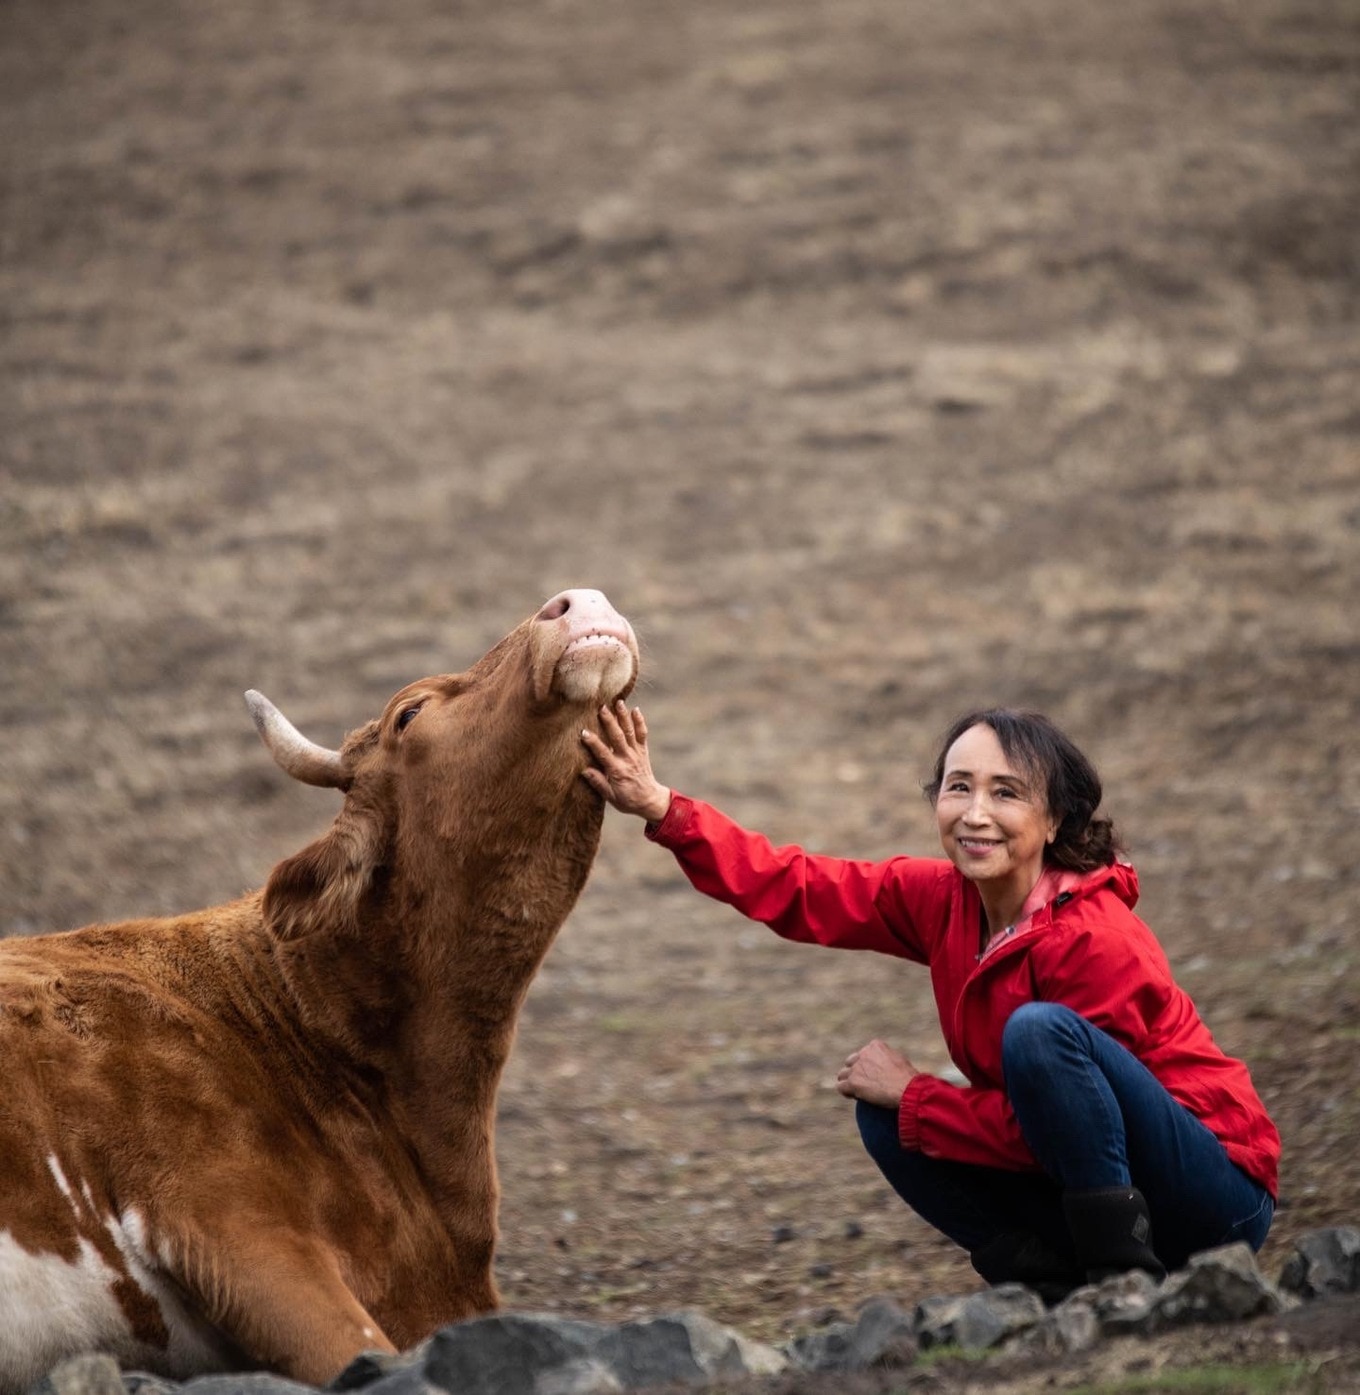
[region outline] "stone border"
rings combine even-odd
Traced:
[[[607,1395],[675,1384],[698,1386],[733,1377],[774,1375],[784,1371],[845,1372],[911,1365],[921,1351],[942,1347],[1051,1355],[1086,1351],[1108,1336],[1155,1334],[1191,1324],[1231,1323],[1283,1311],[1319,1297],[1360,1292],[1360,1228],[1344,1227],[1309,1232],[1298,1240],[1276,1283],[1266,1280],[1245,1243],[1205,1252],[1160,1284],[1138,1270],[1077,1291],[1049,1310],[1035,1293],[1014,1283],[963,1296],[927,1298],[910,1315],[888,1296],[870,1298],[854,1319],[794,1339],[780,1350],[751,1340],[699,1313],[682,1312],[613,1326],[546,1315],[505,1313],[446,1327],[406,1354],[360,1356],[327,1389],[382,1395]],[[316,1395],[314,1388],[262,1372],[198,1377],[181,1384],[138,1372],[122,1373],[111,1357],[91,1355],[66,1360],[30,1390],[33,1395]]]

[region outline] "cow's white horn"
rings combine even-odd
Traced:
[[[345,788],[350,781],[339,751],[328,749],[310,741],[299,732],[269,699],[254,689],[245,693],[245,700],[260,736],[276,762],[291,777],[310,785],[328,788]]]

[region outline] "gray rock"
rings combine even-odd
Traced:
[[[445,1327],[429,1338],[419,1370],[426,1385],[458,1395],[537,1395],[538,1379],[546,1372],[588,1359],[606,1331],[602,1326],[543,1315],[500,1314]],[[401,1395],[390,1383],[415,1374],[408,1370],[373,1387],[377,1395]]]
[[[921,1349],[950,1345],[968,1349],[990,1348],[1039,1323],[1044,1317],[1045,1310],[1039,1295],[1019,1284],[1007,1283],[962,1298],[946,1299],[928,1299],[917,1307],[913,1324]]]
[[[750,1340],[699,1313],[685,1312],[625,1324],[607,1333],[596,1354],[617,1374],[625,1390],[672,1382],[702,1383],[720,1375],[774,1375],[785,1368],[788,1362],[772,1348]]]
[[[1311,1231],[1296,1240],[1293,1252],[1282,1269],[1278,1281],[1279,1288],[1302,1299],[1311,1299],[1331,1294],[1342,1294],[1360,1291],[1360,1230],[1352,1227],[1336,1227]]]
[[[1103,1337],[1150,1330],[1149,1323],[1153,1316],[1157,1284],[1142,1271],[1131,1271],[1092,1285],[1077,1289],[1031,1327],[1026,1327],[1004,1341],[1005,1350],[1052,1355],[1086,1350]]]
[[[1140,1270],[1132,1270],[1103,1281],[1098,1285],[1081,1288],[1068,1297],[1060,1307],[1087,1305],[1094,1315],[1102,1336],[1110,1336],[1150,1332],[1155,1327],[1155,1311],[1159,1285],[1150,1275]]]
[[[1261,1274],[1252,1251],[1244,1242],[1193,1255],[1186,1269],[1171,1276],[1160,1288],[1155,1298],[1155,1321],[1157,1326],[1165,1327],[1197,1323],[1220,1323],[1238,1321],[1263,1314],[1278,1313],[1290,1305],[1284,1295]]]
[[[421,1363],[424,1357],[424,1344],[405,1353],[393,1354],[377,1351],[361,1353],[325,1388],[331,1392],[348,1392],[368,1387],[394,1374],[405,1371]]]
[[[1009,1337],[1034,1325],[1043,1318],[1045,1311],[1041,1297],[1023,1285],[1007,1283],[970,1296],[965,1302],[956,1327],[956,1339],[961,1348],[984,1349],[998,1345]]]
[[[876,1297],[863,1304],[854,1322],[836,1323],[824,1330],[794,1339],[785,1349],[794,1365],[810,1371],[854,1371],[880,1367],[894,1367],[909,1365],[916,1355],[917,1345],[912,1320],[906,1312],[889,1297]]]
[[[1006,1351],[1046,1356],[1056,1356],[1089,1350],[1101,1339],[1101,1328],[1093,1307],[1087,1302],[1065,1302],[1046,1313],[1038,1323],[1007,1339],[1002,1345]]]
[[[869,1300],[859,1309],[853,1329],[852,1346],[857,1369],[909,1365],[916,1355],[917,1346],[910,1316],[891,1298],[880,1296]]]
[[[317,1395],[313,1387],[262,1371],[197,1377],[182,1384],[178,1389],[185,1395]]]
[[[625,1389],[614,1372],[598,1361],[582,1357],[541,1373],[535,1383],[536,1395],[615,1395]]]
[[[807,1371],[843,1371],[854,1369],[850,1353],[853,1324],[846,1322],[837,1322],[820,1331],[799,1335],[786,1344],[783,1350],[792,1365]]]
[[[122,1378],[126,1395],[176,1395],[180,1388],[179,1383],[167,1378],[139,1371],[124,1371]]]
[[[423,1361],[395,1371],[362,1388],[365,1395],[445,1395],[441,1389],[426,1380]]]
[[[613,1392],[671,1383],[702,1384],[720,1376],[773,1374],[785,1368],[786,1361],[771,1348],[753,1342],[698,1313],[681,1313],[613,1327],[543,1315],[505,1314],[446,1327],[430,1338],[419,1366],[395,1373],[365,1388],[365,1395],[424,1395],[431,1391],[462,1395],[609,1395]]]
[[[913,1314],[912,1327],[920,1348],[924,1350],[955,1344],[955,1328],[958,1317],[966,1300],[963,1296],[951,1296],[940,1295],[928,1297],[917,1304]]]
[[[126,1395],[121,1372],[117,1362],[108,1355],[84,1354],[62,1361],[32,1388],[32,1395]]]

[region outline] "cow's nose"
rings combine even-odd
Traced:
[[[556,621],[570,614],[576,619],[587,620],[596,618],[613,617],[617,612],[602,592],[590,589],[571,589],[559,593],[546,602],[534,618],[539,621]]]

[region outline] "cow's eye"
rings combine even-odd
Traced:
[[[402,710],[397,719],[395,725],[398,732],[404,731],[410,723],[420,711],[422,704],[417,704]]]

